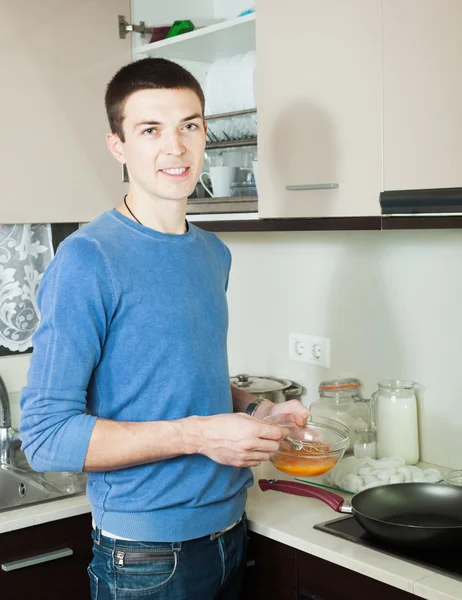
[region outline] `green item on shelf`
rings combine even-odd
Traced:
[[[193,31],[195,28],[194,24],[189,20],[179,20],[174,22],[166,36],[166,38],[172,37]]]

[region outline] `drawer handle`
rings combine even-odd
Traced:
[[[37,555],[30,557],[0,564],[2,569],[2,570],[7,572],[16,570],[42,563],[73,555],[73,550],[70,548],[63,548],[55,551]]]
[[[319,184],[311,184],[293,185],[289,185],[284,188],[288,191],[295,191],[312,190],[331,189],[335,189],[339,188],[339,183],[321,183]]]

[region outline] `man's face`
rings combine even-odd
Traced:
[[[119,157],[108,142],[117,159],[126,163],[132,187],[155,197],[170,200],[181,200],[187,198],[194,190],[202,169],[206,139],[206,124],[203,119],[201,103],[197,95],[190,89],[149,89],[134,92],[125,102],[123,128],[125,143],[120,142],[117,136],[111,134],[108,138],[116,138]]]

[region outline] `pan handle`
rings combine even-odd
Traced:
[[[343,497],[332,492],[302,483],[283,480],[276,480],[260,479],[258,482],[262,491],[272,490],[279,491],[291,494],[319,499],[330,506],[333,509],[338,512],[344,512],[341,510],[344,503]]]

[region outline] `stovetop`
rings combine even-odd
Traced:
[[[315,529],[331,534],[386,554],[412,563],[416,565],[428,568],[436,572],[455,577],[462,580],[462,557],[459,551],[451,550],[444,552],[438,550],[434,552],[430,550],[424,550],[404,549],[387,545],[372,538],[359,524],[354,517],[343,517],[341,518],[321,523],[314,526]]]

